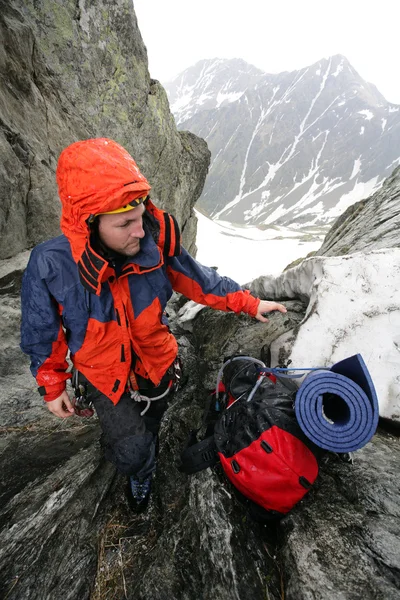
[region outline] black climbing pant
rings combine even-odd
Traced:
[[[104,452],[105,458],[114,464],[123,475],[132,475],[136,478],[143,479],[147,477],[155,470],[157,441],[158,433],[163,415],[172,396],[171,392],[163,398],[152,402],[145,414],[141,416],[148,403],[144,401],[138,402],[130,397],[130,393],[124,393],[116,405],[106,396],[92,386],[83,375],[79,373],[79,381],[88,384],[88,398],[93,402],[102,430],[101,442]],[[146,380],[139,379],[138,384],[144,383],[145,387],[140,387],[139,392],[148,397],[155,397],[161,395],[167,388],[171,377],[166,375],[158,386],[154,386]]]

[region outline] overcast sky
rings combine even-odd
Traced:
[[[270,73],[299,69],[334,54],[343,54],[364,79],[375,84],[388,101],[400,104],[400,0],[251,0],[133,0],[141,32],[148,51],[150,75],[165,83],[199,60],[206,58],[241,58],[261,69]]]

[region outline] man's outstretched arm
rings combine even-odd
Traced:
[[[167,265],[167,273],[174,290],[181,293],[190,299],[218,310],[231,311],[238,313],[243,312],[263,322],[269,321],[262,314],[276,310],[285,313],[287,309],[281,304],[259,299],[251,295],[249,291],[242,289],[240,285],[231,279],[220,275],[213,269],[202,265],[190,256],[186,250],[182,247],[182,253],[178,256],[169,259]]]

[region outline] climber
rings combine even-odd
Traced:
[[[264,313],[275,311],[286,312],[284,305],[255,298],[233,281],[198,263],[181,247],[179,229],[175,218],[154,206],[149,196],[150,186],[127,151],[111,139],[99,138],[76,142],[64,149],[59,158],[56,175],[62,207],[61,222],[62,235],[38,245],[33,250],[23,279],[22,304],[21,349],[31,357],[31,369],[49,410],[59,418],[68,418],[75,414],[91,414],[91,404],[96,411],[102,430],[102,444],[105,456],[128,478],[128,498],[132,507],[140,512],[148,503],[155,462],[157,439],[161,419],[180,376],[177,342],[168,327],[164,308],[174,289],[195,301],[223,311],[243,312],[263,322],[267,321]],[[68,350],[73,367],[73,384],[76,399],[71,401],[66,389],[66,382],[71,376],[66,358]]]

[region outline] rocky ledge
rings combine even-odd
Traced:
[[[18,272],[1,281],[0,307],[2,322],[7,324],[1,343],[1,472],[0,591],[9,600],[59,598],[193,600],[257,600],[300,599],[391,600],[399,597],[400,579],[399,459],[400,446],[398,437],[381,430],[365,448],[355,453],[353,466],[338,461],[333,455],[323,463],[317,483],[299,505],[278,524],[266,526],[253,522],[218,467],[192,476],[181,474],[177,467],[179,454],[190,429],[200,425],[207,389],[213,388],[223,356],[241,351],[260,358],[273,340],[301,324],[307,304],[298,299],[287,301],[288,315],[272,314],[269,324],[206,309],[195,316],[192,333],[182,328],[178,315],[181,299],[171,305],[170,312],[186,368],[187,383],[169,407],[162,428],[158,468],[150,508],[142,517],[130,514],[123,495],[124,481],[100,457],[98,443],[99,431],[95,418],[58,422],[43,408],[25,362],[17,359],[18,328]]]

